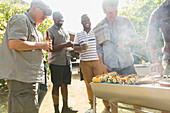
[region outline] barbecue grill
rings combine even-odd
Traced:
[[[106,83],[93,83],[92,81],[91,85],[94,96],[95,97],[100,98],[106,100],[108,100],[110,104],[114,102],[118,102],[135,105],[143,107],[155,109],[157,110],[170,111],[170,88],[168,87],[162,87],[158,84],[154,83],[154,84],[133,85],[125,85]],[[95,99],[94,97],[94,106],[93,113],[95,113],[96,112]],[[131,110],[135,110],[136,109],[123,107],[123,108]],[[140,110],[136,110],[140,112],[146,112],[141,110]],[[113,113],[113,109],[111,105],[111,109]]]

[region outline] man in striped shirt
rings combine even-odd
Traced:
[[[95,35],[93,31],[92,29],[91,31],[91,23],[89,18],[87,14],[85,14],[81,16],[81,22],[83,26],[84,30],[76,34],[76,36],[74,40],[74,50],[80,53],[80,65],[82,72],[85,83],[87,88],[87,92],[89,101],[90,106],[91,104],[91,109],[93,109],[93,93],[90,84],[91,81],[92,83],[92,78],[102,73],[101,70],[100,64],[98,56],[96,49],[96,42]]]

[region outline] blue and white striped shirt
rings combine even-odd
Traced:
[[[89,47],[88,48],[87,50],[83,50],[80,54],[80,60],[83,61],[88,61],[99,60],[96,48],[96,40],[94,32],[91,30],[88,34],[84,31],[82,31],[79,33],[77,33],[74,39],[74,44],[78,44],[81,45],[85,43],[87,43]]]

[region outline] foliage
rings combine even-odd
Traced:
[[[44,37],[44,34],[47,28],[48,29],[52,24],[52,20],[48,19],[44,20],[38,27],[38,29],[42,34]]]
[[[4,86],[6,82],[6,80],[2,79],[0,79],[0,86]]]
[[[2,39],[4,33],[7,26],[7,23],[13,15],[18,14],[24,13],[28,8],[30,6],[26,4],[21,5],[21,2],[17,0],[15,1],[7,0],[5,1],[1,1],[0,4],[0,38]]]
[[[139,41],[137,49],[136,50],[136,45],[133,51],[135,51],[135,53],[141,56],[142,54],[143,60],[144,60],[148,61],[148,57],[146,53],[146,49],[144,45],[144,41],[147,35],[148,25],[149,20],[151,13],[165,0],[132,0],[127,2],[129,2],[129,4],[127,6],[123,7],[121,11],[120,10],[119,15],[128,17],[129,18],[130,18],[140,38]],[[134,56],[134,57],[137,61],[134,63],[140,63],[138,62],[142,59],[138,57],[140,56]],[[158,42],[159,47],[162,47],[163,45],[161,40],[159,44]],[[161,34],[160,37],[161,39]]]
[[[128,6],[125,7],[118,13],[123,16],[129,17],[134,24],[135,28],[136,28],[137,32],[142,39],[145,39],[147,32],[148,24],[151,13],[160,5],[158,4],[160,4],[165,0],[131,0],[131,1]]]
[[[48,19],[45,20],[38,26],[38,30],[42,33],[43,37],[45,35],[45,31],[52,25],[52,20]],[[46,52],[45,56],[47,69],[47,77],[49,80],[50,71],[48,63],[48,52]]]
[[[0,4],[0,39],[2,40],[3,35],[7,26],[7,24],[11,17],[15,15],[16,14],[21,14],[25,12],[26,12],[29,7],[29,5],[27,4],[22,4],[22,6],[20,0],[10,1],[12,0],[7,0],[4,2],[1,1]],[[44,33],[46,29],[52,25],[52,21],[50,19],[46,19],[44,22],[39,25],[38,29],[43,35],[44,37]]]

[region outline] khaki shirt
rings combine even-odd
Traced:
[[[8,44],[8,40],[16,39],[20,39],[30,41],[42,42],[42,38],[39,37],[36,28],[35,23],[31,16],[27,13],[24,14],[18,14],[12,17],[8,23],[5,34],[4,35],[1,46],[0,47],[0,78],[2,78],[10,80],[15,80],[23,82],[32,83],[36,82],[40,82],[44,81],[44,67],[43,62],[42,51],[41,49],[35,50],[22,51],[18,50],[13,50],[9,49]]]
[[[67,50],[65,49],[67,48],[64,48],[58,51],[53,52],[49,52],[49,64],[60,65],[69,65],[71,61],[70,62],[70,57]],[[70,40],[70,38],[67,32],[62,29],[64,28],[59,28],[55,25],[54,25],[48,29],[50,35],[50,39],[51,38],[53,42],[51,43],[54,45],[61,45],[59,44],[64,43]]]

